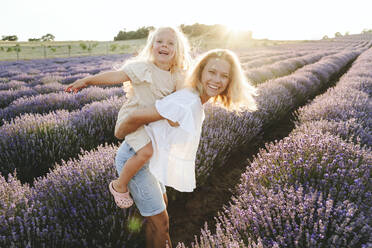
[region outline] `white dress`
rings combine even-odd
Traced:
[[[195,164],[196,154],[200,139],[203,121],[205,116],[202,103],[198,94],[190,89],[183,89],[156,101],[155,105],[157,110],[161,116],[174,122],[178,122],[180,126],[176,127],[170,126],[166,119],[150,123],[144,127],[151,140],[153,148],[153,155],[149,162],[149,167],[152,174],[165,185],[172,187],[179,191],[186,192],[191,192],[196,187],[195,172]]]

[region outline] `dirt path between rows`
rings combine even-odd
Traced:
[[[288,135],[294,127],[292,113],[281,121],[276,123],[274,127],[267,129],[271,132],[263,133],[260,141],[241,148],[233,153],[226,165],[213,171],[208,182],[204,185],[195,189],[193,193],[184,193],[174,201],[169,199],[168,211],[170,218],[170,234],[172,238],[172,243],[176,244],[181,241],[188,245],[194,240],[194,235],[200,236],[200,231],[204,226],[206,221],[210,229],[213,230],[215,223],[214,218],[224,205],[228,204],[231,198],[234,188],[240,181],[241,174],[245,172],[245,169],[253,157],[266,142],[282,139]]]

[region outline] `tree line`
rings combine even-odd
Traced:
[[[181,24],[179,28],[180,28],[183,33],[190,37],[193,37],[202,35],[206,35],[214,37],[218,37],[222,35],[227,33],[228,31],[227,27],[219,24],[212,25],[208,25],[196,23],[192,25],[187,25]],[[146,38],[151,31],[155,29],[152,25],[147,27],[145,26],[140,28],[135,31],[126,31],[125,28],[118,33],[114,38],[114,41],[136,39]],[[252,31],[245,31],[248,38],[252,37]]]
[[[39,41],[43,42],[48,41],[54,41],[55,37],[55,36],[49,33],[45,35],[44,35],[40,38],[29,38],[28,41],[30,42],[35,41]],[[6,36],[2,36],[2,41],[18,41],[18,37],[15,35],[10,35]]]

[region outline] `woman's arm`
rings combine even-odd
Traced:
[[[121,70],[122,71],[112,71],[100,73],[93,76],[89,76],[81,79],[76,80],[75,82],[67,86],[65,90],[66,92],[70,92],[72,91],[76,93],[78,91],[90,85],[110,85],[122,83],[130,80],[126,73],[125,72]]]
[[[145,124],[163,119],[165,119],[164,117],[160,115],[155,106],[151,106],[143,109],[137,110],[133,112],[126,118],[121,122],[119,126],[116,130],[115,133],[115,137],[119,139],[124,139],[125,136],[133,132],[139,128],[141,126]],[[171,121],[167,119],[168,123],[172,126],[175,127],[180,125]]]
[[[145,124],[159,120],[164,119],[158,112],[155,107],[156,106],[153,106],[138,110],[137,110],[133,112],[126,118],[121,122],[119,126],[116,130],[115,132],[115,136],[119,139],[123,139],[124,137],[130,133],[134,132],[136,130],[141,126]]]

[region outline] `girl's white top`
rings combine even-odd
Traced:
[[[124,103],[119,112],[115,128],[116,131],[121,122],[127,117],[130,112],[146,107],[154,105],[156,100],[159,100],[175,91],[177,83],[182,80],[182,73],[170,73],[170,71],[166,71],[159,68],[151,62],[143,61],[134,61],[125,65],[122,70],[127,74],[131,82],[127,90],[127,84],[124,84],[124,87],[127,92],[126,97],[128,100]],[[134,132],[130,133],[125,137],[125,141],[137,152],[139,150],[145,145],[149,143],[150,139],[142,126]]]
[[[200,139],[203,121],[205,116],[202,104],[198,93],[190,89],[183,89],[163,98],[162,100],[157,100],[155,104],[157,110],[161,116],[174,122],[178,122],[180,127],[174,127],[170,126],[167,120],[162,120],[145,125],[145,129],[151,139],[153,148],[153,155],[149,162],[149,167],[152,174],[166,186],[170,186],[179,191],[190,192],[196,187],[195,172],[195,164],[196,154]]]

